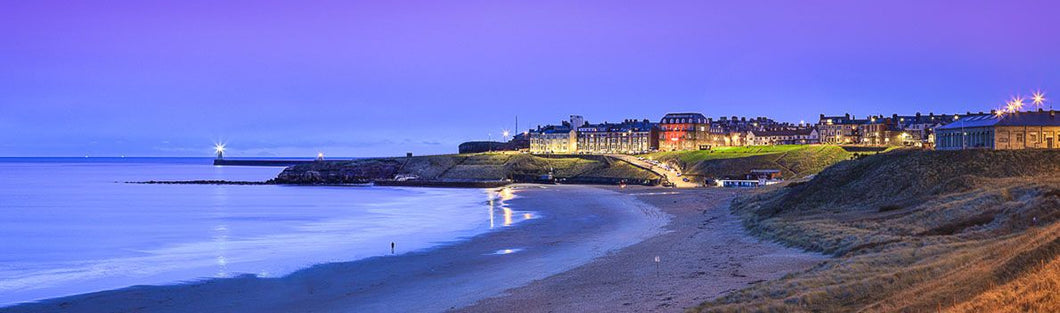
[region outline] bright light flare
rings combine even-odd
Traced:
[[[1046,100],[1047,99],[1043,96],[1046,94],[1041,91],[1037,91],[1033,94],[1032,98],[1033,104],[1039,107],[1043,105]]]
[[[216,143],[214,147],[216,153],[223,153],[225,150],[225,145],[222,143]]]
[[[1019,110],[1023,107],[1025,99],[1021,96],[1016,96],[1011,99],[1011,104],[1014,109],[1013,113]]]

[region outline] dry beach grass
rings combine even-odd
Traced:
[[[699,306],[696,311],[744,311],[748,310],[833,312],[846,311],[973,311],[1057,309],[1056,262],[1060,247],[1060,166],[1060,153],[1053,151],[900,151],[835,165],[808,182],[791,184],[737,200],[732,208],[755,234],[796,247],[833,254],[837,257],[809,270],[745,289]]]

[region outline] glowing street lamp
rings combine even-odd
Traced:
[[[1015,112],[1019,111],[1023,107],[1024,103],[1024,99],[1021,95],[1016,97],[1012,98],[1011,102]]]
[[[508,130],[503,130],[502,132],[502,136],[506,141],[510,134],[510,132]]]
[[[1036,91],[1033,95],[1032,98],[1033,104],[1038,107],[1042,107],[1045,101],[1044,93],[1040,91]]]

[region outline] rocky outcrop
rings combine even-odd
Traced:
[[[391,179],[397,174],[403,163],[393,158],[386,158],[382,159],[372,159],[348,161],[339,161],[317,162],[292,166],[287,168],[275,178],[269,181],[270,183],[293,184],[353,184],[368,183],[376,180]]]

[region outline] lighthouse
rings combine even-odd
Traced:
[[[223,160],[223,155],[225,147],[223,144],[215,144],[216,160]]]

